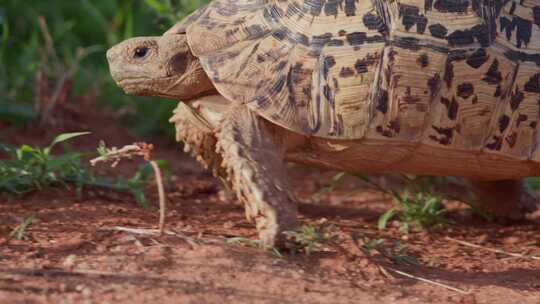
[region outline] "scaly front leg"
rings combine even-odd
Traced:
[[[222,160],[221,156],[216,151],[216,144],[217,140],[209,123],[195,111],[187,105],[183,103],[179,103],[178,107],[174,110],[174,114],[169,121],[175,125],[176,133],[176,140],[184,143],[184,151],[196,159],[206,169],[211,170],[214,176],[224,179],[225,170],[221,166]]]
[[[283,149],[273,142],[270,134],[259,117],[243,105],[231,107],[224,117],[221,126],[217,131],[217,151],[223,156],[223,165],[226,169],[229,180],[237,196],[244,204],[248,220],[254,220],[263,246],[268,247],[284,244],[285,238],[283,232],[295,228],[297,224],[297,206],[291,194],[287,180]]]

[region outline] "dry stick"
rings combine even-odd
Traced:
[[[170,235],[178,237],[184,240],[188,243],[193,247],[197,247],[199,245],[195,239],[184,234],[185,233],[175,231],[165,230],[162,233],[158,230],[152,229],[132,228],[126,227],[116,226],[111,228],[100,228],[103,230],[109,230],[125,232],[134,234],[143,235],[153,236],[163,233],[167,235]],[[200,242],[204,242],[201,239]]]
[[[533,256],[529,255],[525,255],[516,253],[505,252],[505,251],[499,249],[495,249],[478,245],[464,241],[455,239],[447,236],[446,239],[450,241],[455,242],[462,245],[475,248],[481,249],[492,252],[506,255],[518,258],[532,259],[536,260],[540,260],[540,257]]]
[[[453,291],[463,294],[470,294],[470,291],[464,290],[431,280],[420,277],[407,273],[387,267],[386,269],[406,277],[418,280],[419,281],[437,286]]]
[[[96,163],[101,162],[112,162],[111,167],[116,167],[122,158],[130,158],[134,155],[144,156],[144,154],[142,149],[140,145],[136,144],[127,145],[119,149],[114,148],[108,149],[106,154],[96,158],[90,160],[91,166],[95,166]]]
[[[71,67],[67,73],[63,73],[62,75],[56,84],[53,94],[49,101],[42,112],[41,121],[42,123],[46,122],[49,118],[53,109],[54,109],[66,82],[73,77],[79,68],[79,62],[82,56],[82,53],[79,49],[76,56],[76,61]]]
[[[45,42],[46,49],[46,53],[43,57],[43,63],[48,65],[49,61],[49,57],[52,58],[53,64],[57,74],[61,74],[60,80],[56,84],[54,92],[50,100],[45,109],[41,109],[41,105],[38,101],[36,105],[40,114],[40,123],[44,124],[43,123],[48,120],[48,117],[58,98],[64,85],[68,78],[65,72],[65,68],[60,62],[55,48],[54,43],[47,24],[46,20],[43,16],[39,16],[38,21],[39,27]],[[42,97],[36,95],[37,99],[38,98]]]
[[[64,68],[60,65],[58,65],[59,59],[58,61],[58,56],[54,47],[54,45],[52,37],[49,30],[45,19],[43,16],[39,16],[38,20],[39,26],[46,44],[47,52],[53,59],[57,65],[56,67],[59,71],[60,70]]]
[[[165,195],[161,172],[161,171],[158,165],[155,161],[150,161],[150,163],[154,171],[155,176],[158,190],[159,202],[160,213],[159,224],[159,234],[162,235],[164,234],[165,218],[166,208],[165,199]]]
[[[86,56],[86,50],[82,48],[77,48],[76,52],[75,61],[67,71],[62,63],[60,63],[57,53],[55,49],[53,40],[44,17],[40,16],[38,19],[39,26],[42,34],[45,41],[47,52],[52,58],[55,64],[56,72],[61,75],[55,86],[53,94],[44,109],[39,109],[41,114],[41,124],[47,121],[61,94],[65,84],[69,80],[76,74],[79,69],[82,58]]]
[[[143,156],[145,160],[149,161],[154,173],[158,190],[160,214],[159,217],[159,236],[163,235],[164,231],[165,223],[166,203],[162,175],[158,165],[154,160],[150,161],[150,152],[153,146],[145,143],[138,143],[125,146],[120,149],[113,148],[111,149],[107,149],[106,154],[89,161],[93,167],[97,162],[112,162],[111,167],[116,167],[122,158],[130,158],[135,155],[138,156]]]

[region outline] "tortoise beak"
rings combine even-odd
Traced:
[[[117,66],[119,63],[119,61],[121,53],[121,48],[118,46],[114,46],[108,50],[106,54],[106,56],[112,78],[117,82],[119,77],[118,72],[119,70]]]

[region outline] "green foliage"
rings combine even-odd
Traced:
[[[380,216],[378,222],[378,227],[381,231],[386,228],[389,221],[396,217],[399,219],[400,230],[406,234],[412,229],[420,230],[422,229],[437,228],[448,223],[444,218],[445,210],[442,205],[442,198],[432,193],[431,189],[431,179],[430,177],[413,180],[406,178],[407,188],[412,190],[401,193],[383,188],[377,183],[373,181],[366,175],[340,172],[334,176],[329,186],[320,189],[316,196],[333,190],[339,183],[341,179],[348,175],[356,177],[373,189],[390,196],[398,206],[389,210]],[[359,191],[354,191],[349,194],[355,193]]]
[[[372,181],[366,175],[354,175],[375,189],[392,197],[394,201],[398,206],[389,210],[380,216],[378,223],[378,229],[385,229],[389,220],[396,216],[399,218],[400,231],[407,233],[412,229],[418,230],[432,228],[437,228],[448,223],[443,216],[446,211],[442,205],[442,198],[433,194],[428,184],[427,186],[407,179],[408,184],[408,188],[413,189],[412,194],[410,191],[406,191],[402,194],[392,190],[386,190],[376,183]]]
[[[434,196],[430,193],[423,192],[419,192],[414,194],[405,193],[395,200],[399,207],[399,209],[393,208],[385,213],[379,218],[378,225],[379,229],[385,229],[389,220],[397,214],[399,218],[400,228],[401,232],[408,233],[412,229],[436,228],[448,223],[447,222],[442,215],[448,210],[442,208],[441,198]]]
[[[17,195],[58,186],[68,187],[74,185],[79,194],[84,186],[100,187],[116,191],[129,193],[144,207],[148,207],[148,202],[143,190],[153,173],[150,164],[144,164],[130,179],[120,178],[113,180],[109,178],[96,176],[86,169],[81,163],[81,156],[86,154],[71,151],[58,155],[52,155],[51,151],[55,145],[68,141],[72,138],[88,134],[88,132],[59,134],[48,147],[42,148],[26,145],[16,148],[0,144],[0,149],[9,155],[12,159],[0,160],[0,193],[4,192]],[[160,167],[167,169],[167,164],[163,161],[156,161]]]
[[[32,224],[34,218],[34,214],[22,220],[24,221],[18,226],[10,233],[9,238],[11,239],[22,240],[27,238],[26,235],[26,231],[28,227]]]
[[[298,245],[300,249],[304,251],[306,255],[308,255],[322,247],[324,243],[330,242],[335,236],[334,231],[334,227],[330,224],[326,222],[322,222],[319,226],[309,225],[304,225],[297,230],[284,232],[291,241]]]
[[[407,233],[412,229],[418,230],[432,228],[437,228],[448,223],[443,216],[446,211],[442,205],[442,198],[433,194],[429,186],[429,178],[427,185],[417,181],[407,179],[408,187],[414,191],[406,191],[402,194],[392,190],[386,190],[376,183],[370,180],[368,176],[355,174],[355,176],[375,189],[392,197],[398,208],[392,208],[380,216],[378,223],[378,228],[382,230],[386,228],[388,221],[396,216],[399,218],[400,229],[403,233]]]
[[[16,149],[5,146],[3,146],[4,151],[11,155],[13,159],[0,161],[0,192],[4,192],[20,194],[53,186],[60,184],[64,184],[69,181],[75,183],[78,188],[82,187],[83,181],[87,179],[87,173],[80,165],[80,160],[81,154],[76,152],[69,152],[59,156],[55,156],[51,155],[51,149],[57,144],[78,136],[88,134],[88,132],[81,132],[77,133],[72,133],[62,134],[56,137],[48,147],[40,148],[24,145]]]
[[[540,191],[540,177],[531,177],[526,179],[527,184],[532,190],[536,191]]]
[[[205,0],[145,0],[143,1],[156,12],[160,16],[165,19],[170,23],[175,23],[185,17],[191,12],[204,5],[209,1]]]
[[[42,73],[52,89],[72,68],[77,67],[69,80],[73,88],[73,95],[95,94],[98,101],[118,109],[129,106],[135,108],[135,115],[127,115],[125,121],[132,126],[136,132],[146,133],[172,129],[167,119],[176,103],[160,99],[126,96],[114,83],[109,74],[105,53],[109,47],[129,37],[159,35],[183,17],[207,1],[203,0],[192,1],[154,0],[75,0],[71,1],[57,0],[2,0],[0,7],[0,120],[12,123],[24,123],[37,117],[34,111],[36,74]],[[47,37],[40,23],[40,16],[44,21],[53,46],[48,45]]]
[[[288,241],[288,246],[291,254],[301,251],[308,255],[320,249],[324,244],[332,241],[335,237],[334,226],[323,220],[318,226],[310,225],[304,225],[296,230],[287,231],[283,232],[286,236]],[[227,239],[227,243],[234,244],[241,244],[253,247],[261,247],[261,240],[253,240],[242,237],[232,237]],[[283,258],[283,255],[276,247],[265,248],[270,251],[273,256],[277,258]]]
[[[362,240],[363,246],[360,248],[369,256],[373,256],[377,253],[394,264],[396,265],[409,266],[418,266],[421,264],[418,260],[414,255],[410,253],[407,245],[402,244],[398,241],[395,241],[388,245],[385,244],[385,240],[381,239],[371,240],[373,239],[365,238]]]
[[[248,238],[242,237],[229,237],[231,238],[227,238],[226,242],[229,244],[238,244],[245,245],[251,247],[260,248],[262,245],[260,240],[253,240]],[[272,248],[266,248],[272,255],[273,257],[278,258],[283,258],[283,256],[280,251],[276,248],[274,247],[270,247]]]

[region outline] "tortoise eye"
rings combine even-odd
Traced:
[[[147,47],[139,47],[135,49],[134,54],[134,58],[141,58],[145,57],[148,53],[149,52],[149,48]]]

